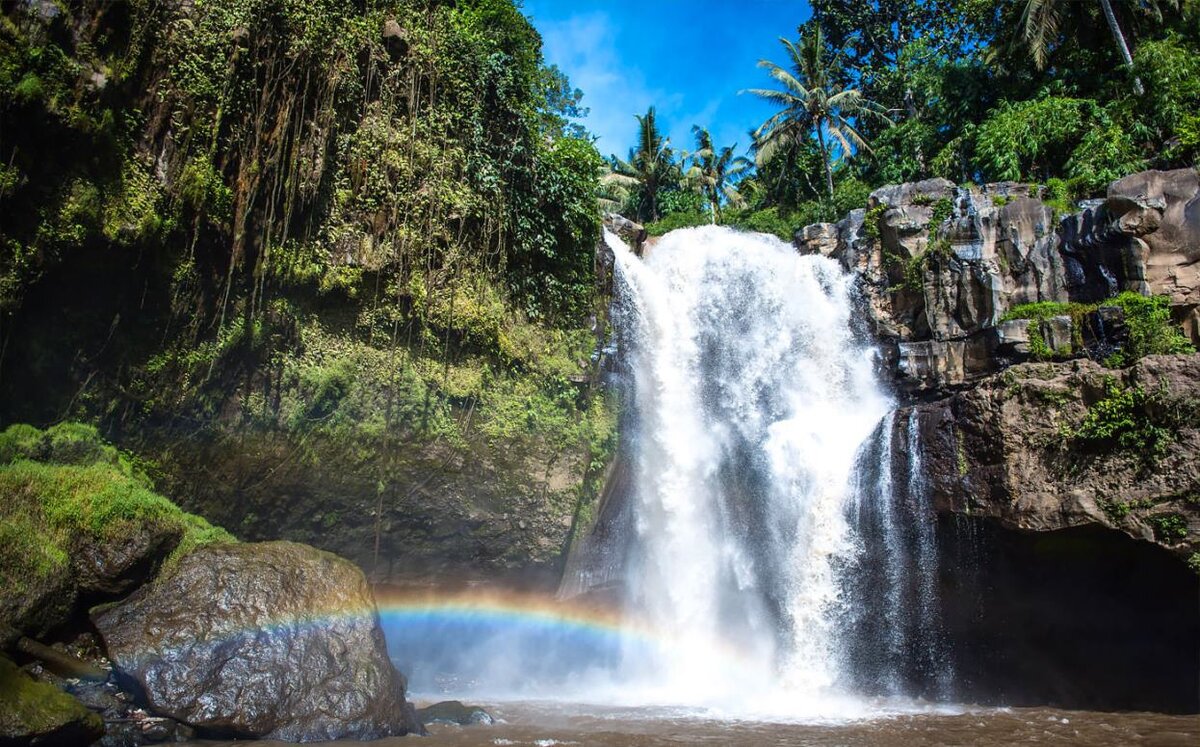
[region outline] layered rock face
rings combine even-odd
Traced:
[[[1011,183],[961,187],[941,178],[875,190],[865,211],[855,211],[838,224],[817,224],[796,232],[798,250],[832,257],[860,275],[867,326],[884,344],[896,382],[906,390],[922,392],[963,385],[1027,357],[1026,322],[1000,322],[1005,313],[1017,305],[1038,302],[1097,302],[1125,290],[1170,297],[1174,313],[1195,341],[1199,338],[1200,286],[1200,185],[1195,169],[1142,172],[1113,183],[1105,200],[1084,205],[1083,212],[1060,219],[1034,186]],[[1103,324],[1084,323],[1085,330],[1072,329],[1079,321],[1065,317],[1044,322],[1042,333],[1052,349],[1083,335],[1103,336]]]
[[[1200,448],[1200,355],[1149,356],[1126,370],[1109,370],[1087,359],[1057,363],[1025,363],[985,379],[976,386],[934,402],[915,405],[919,435],[911,442],[921,444],[933,505],[938,512],[995,520],[1011,530],[1046,532],[1091,525],[1106,526],[1167,548],[1184,559],[1200,550],[1200,464],[1195,457]],[[896,417],[896,429],[906,428],[910,418]]]
[[[283,542],[205,547],[186,556],[173,571],[128,600],[92,617],[117,670],[138,685],[152,709],[211,735],[305,741],[379,738],[420,729],[404,697],[404,682],[389,660],[371,591],[362,572],[350,562],[303,545]]]

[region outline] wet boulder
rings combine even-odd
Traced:
[[[460,701],[442,701],[416,711],[418,719],[425,725],[435,724],[470,725],[490,725],[494,723],[494,718],[483,709],[477,706],[466,705]]]
[[[411,707],[404,701],[404,681],[389,660],[372,593],[362,572],[349,561],[304,545],[286,542],[211,545],[187,554],[174,568],[124,602],[92,616],[117,671],[142,691],[151,712],[191,725],[200,735],[302,741],[369,739],[406,734],[416,727]]]

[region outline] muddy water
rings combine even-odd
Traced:
[[[998,747],[1017,744],[1090,745],[1097,747],[1132,745],[1194,747],[1200,744],[1200,716],[1176,716],[1146,713],[1102,713],[1040,709],[988,709],[948,708],[838,724],[794,724],[719,720],[665,711],[538,703],[507,703],[485,706],[498,720],[495,725],[462,727],[434,725],[427,739],[401,738],[370,743],[384,747],[518,747],[555,747],[562,745],[609,747],[687,745],[852,747],[919,747],[939,745],[972,745]],[[208,747],[245,743],[202,742]],[[345,747],[364,743],[344,742]]]

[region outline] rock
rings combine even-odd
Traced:
[[[615,213],[606,213],[603,219],[603,226],[619,237],[632,248],[635,253],[641,256],[643,245],[647,238],[647,232],[643,226]]]
[[[1200,172],[1193,168],[1168,171],[1146,171],[1131,175],[1111,184],[1103,208],[1115,232],[1140,242],[1144,250],[1139,258],[1144,265],[1139,274],[1146,284],[1148,293],[1170,295],[1173,304],[1195,306],[1200,304]]]
[[[462,725],[490,725],[494,723],[493,717],[480,707],[465,705],[459,701],[443,701],[424,708],[417,709],[416,713],[421,723],[427,725],[436,723]]]
[[[0,743],[7,745],[88,745],[104,734],[104,726],[100,717],[90,711],[81,703],[52,685],[34,680],[6,658],[0,656]]]
[[[384,45],[392,61],[396,62],[406,55],[410,47],[408,34],[395,19],[389,19],[384,23],[383,34]]]
[[[1195,397],[1200,388],[1200,354],[1148,356],[1124,371],[1113,371],[1089,360],[1019,364],[942,400],[916,405],[933,504],[939,512],[996,519],[1004,526],[1023,530],[1051,531],[1094,524],[1117,529],[1139,539],[1157,542],[1183,558],[1200,549],[1200,462],[1194,458],[1200,447],[1200,422]],[[1119,446],[1098,450],[1071,441],[1090,408],[1106,396],[1107,381],[1155,394],[1136,417],[1174,425],[1161,454],[1150,464],[1145,446]],[[1173,541],[1155,529],[1158,516],[1177,515],[1190,527],[1182,541]],[[896,417],[898,429],[907,419]]]
[[[1073,323],[1071,317],[1060,315],[1043,320],[1040,324],[1041,335],[1047,346],[1054,354],[1069,358],[1073,350]]]
[[[819,254],[823,256],[830,256],[838,249],[840,232],[838,224],[828,223],[818,223],[800,228],[794,235],[794,245],[801,254]]]
[[[408,733],[414,727],[405,704],[403,679],[390,663],[371,592],[361,571],[348,561],[304,545],[286,542],[206,546],[189,554],[171,571],[124,602],[92,617],[117,671],[140,688],[153,712],[192,726],[202,735],[303,741],[377,738]]]

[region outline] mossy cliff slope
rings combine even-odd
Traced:
[[[600,229],[594,191],[600,159],[587,140],[574,138],[564,118],[579,101],[562,74],[542,64],[538,35],[510,0],[315,0],[219,0],[203,3],[138,1],[79,5],[48,2],[5,4],[0,26],[0,422],[91,421],[121,445],[147,458],[146,467],[166,494],[247,539],[285,537],[338,551],[383,578],[553,568],[614,440],[614,416],[595,385],[593,248]]]

